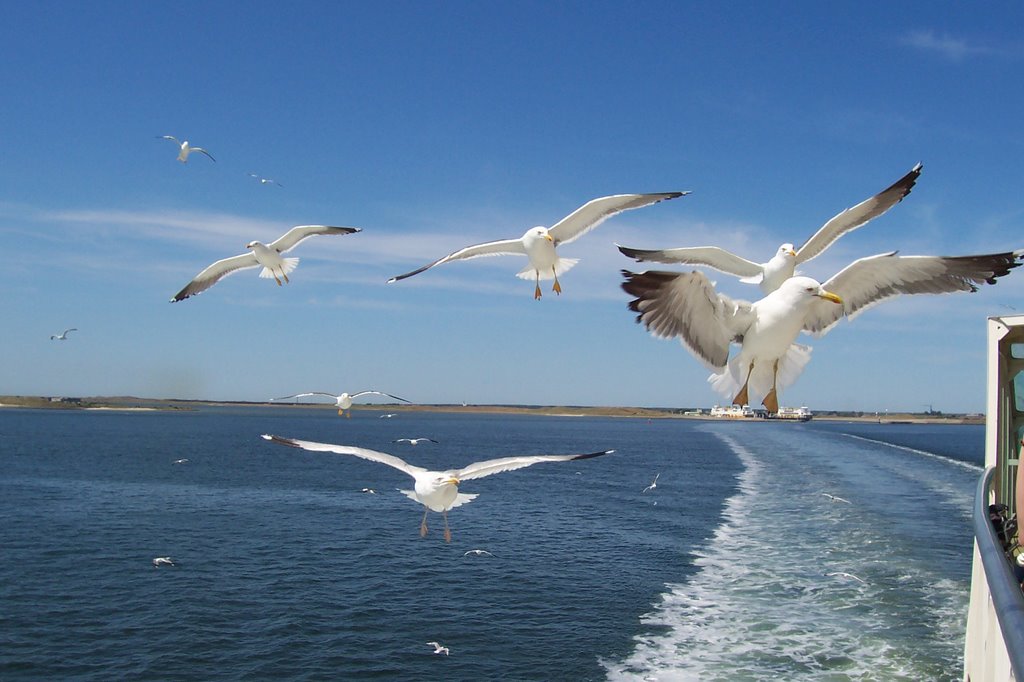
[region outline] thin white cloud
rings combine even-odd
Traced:
[[[921,29],[912,31],[901,38],[900,42],[904,45],[920,50],[932,53],[954,62],[961,62],[970,57],[1000,54],[1000,50],[988,45],[980,45],[972,43],[963,38],[953,37],[947,34],[938,34],[930,29]]]

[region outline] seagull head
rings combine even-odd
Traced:
[[[782,257],[790,257],[795,258],[797,254],[793,244],[789,243],[785,243],[780,246],[777,253],[777,256]]]
[[[435,486],[439,488],[448,485],[458,486],[460,483],[460,479],[450,474],[440,474],[434,480]]]
[[[261,243],[255,240],[254,240],[250,242],[246,245],[247,250],[248,249],[252,249],[256,247],[258,245]]]
[[[798,276],[787,279],[779,289],[784,290],[797,298],[809,301],[818,298],[838,304],[843,304],[842,299],[837,295],[824,289],[822,285],[812,278],[801,276]]]
[[[542,226],[535,226],[526,231],[521,240],[526,244],[535,243],[541,240],[545,240],[552,243],[554,242],[553,237],[549,234],[548,229]]]

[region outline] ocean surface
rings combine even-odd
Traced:
[[[777,423],[400,413],[392,419],[369,409],[341,419],[333,410],[279,407],[150,412],[0,410],[0,679],[391,680],[960,680],[971,562],[970,506],[983,459],[984,427],[823,422]],[[460,490],[480,497],[448,514],[454,540],[444,543],[441,515],[430,513],[427,538],[418,536],[422,508],[398,492],[412,481],[396,469],[350,457],[293,450],[263,440],[261,433],[373,448],[438,470],[500,456],[617,450],[610,456],[564,463],[549,463],[463,483]],[[415,446],[391,442],[405,436],[439,440]],[[171,556],[176,567],[153,568],[157,556]],[[430,640],[450,648],[450,656],[434,655]]]

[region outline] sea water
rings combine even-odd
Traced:
[[[974,426],[737,422],[401,413],[391,419],[369,409],[341,419],[335,411],[280,407],[141,412],[0,410],[0,679],[241,679],[766,680],[959,680],[971,561],[970,507],[982,460],[983,428]],[[398,470],[356,458],[284,448],[259,438],[264,433],[373,448],[435,470],[513,454],[554,454],[617,450],[606,457],[536,466],[463,483],[460,490],[480,496],[449,514],[453,542],[444,543],[441,515],[430,513],[426,539],[417,532],[424,509],[398,492],[412,481]],[[412,446],[392,441],[416,436],[440,441]],[[176,567],[153,568],[156,556],[171,556]],[[450,647],[450,655],[435,655],[428,640]]]

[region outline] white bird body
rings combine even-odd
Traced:
[[[628,305],[652,334],[664,338],[677,338],[715,373],[708,379],[715,389],[726,395],[734,395],[733,404],[748,404],[748,390],[765,397],[763,403],[771,412],[778,412],[777,392],[797,379],[810,357],[810,349],[794,342],[801,331],[821,337],[844,317],[852,317],[875,304],[898,295],[975,291],[983,283],[991,284],[1020,265],[1024,250],[995,254],[955,257],[927,256],[898,256],[894,252],[858,259],[823,284],[802,275],[789,278],[777,289],[755,303],[732,299],[715,291],[713,284],[700,272],[679,273],[655,271],[640,274],[624,271],[623,290],[638,297]],[[730,343],[740,343],[740,352],[729,361]]]
[[[337,407],[339,415],[344,415],[352,406],[354,399],[366,395],[378,395],[409,403],[410,401],[395,395],[374,390],[366,390],[351,394],[344,392],[339,395],[323,392],[309,392],[271,399],[271,401],[276,401],[315,396],[320,396],[327,397],[335,401],[335,406]]]
[[[657,482],[660,477],[660,472],[658,472],[650,485],[643,489],[642,493],[648,492],[657,488]]]
[[[157,557],[152,560],[153,568],[158,568],[162,566],[174,566],[175,564],[171,557]]]
[[[77,328],[70,328],[63,331],[63,332],[57,335],[51,335],[50,339],[53,340],[66,341],[68,333],[73,331],[77,331]]]
[[[429,646],[433,646],[435,649],[433,653],[436,654],[440,654],[449,655],[450,651],[448,647],[443,646],[439,643],[435,641],[425,643]]]
[[[289,251],[306,238],[317,235],[343,235],[361,232],[360,228],[319,225],[300,225],[290,229],[283,235],[268,245],[258,241],[251,241],[246,246],[249,252],[217,261],[203,270],[170,300],[174,302],[180,301],[202,292],[211,287],[224,277],[241,270],[263,266],[259,276],[263,278],[274,278],[279,286],[289,281],[288,275],[296,268],[299,262],[298,258],[284,258],[281,254]]]
[[[466,247],[415,270],[389,279],[390,283],[410,277],[438,265],[453,261],[500,255],[525,255],[528,259],[528,265],[516,275],[522,279],[535,279],[535,300],[541,297],[540,280],[554,279],[553,291],[560,295],[561,289],[558,277],[576,264],[578,259],[561,258],[555,250],[559,245],[573,241],[596,227],[605,220],[623,211],[642,207],[688,194],[688,192],[614,195],[598,198],[590,201],[548,229],[542,226],[530,228],[520,238],[495,241]]]
[[[507,457],[476,462],[461,468],[442,471],[433,471],[410,464],[393,455],[359,447],[312,442],[264,434],[261,438],[287,446],[317,452],[326,452],[353,456],[388,465],[405,473],[414,479],[413,491],[400,491],[426,508],[420,528],[421,537],[427,534],[426,520],[428,511],[441,512],[445,519],[445,541],[450,543],[451,535],[448,526],[447,511],[474,500],[479,494],[460,493],[458,487],[461,482],[526,467],[543,462],[557,462],[593,458],[615,452],[610,450],[584,454],[560,455],[532,455]]]
[[[422,442],[438,443],[438,441],[430,438],[421,437],[419,438],[400,438],[393,441],[393,442],[398,443],[403,442],[408,443],[415,446]]]
[[[775,291],[785,280],[795,276],[797,266],[819,255],[843,235],[884,214],[909,194],[922,170],[920,162],[897,182],[873,196],[839,213],[828,221],[798,249],[791,243],[783,243],[773,257],[764,263],[756,263],[715,246],[689,247],[652,250],[643,250],[619,246],[621,253],[641,262],[679,263],[705,266],[740,277],[741,282],[759,284],[765,294]]]
[[[206,149],[199,147],[191,146],[188,140],[180,141],[175,136],[165,135],[159,137],[172,141],[179,146],[179,152],[176,160],[182,163],[186,163],[190,154],[194,152],[201,153],[205,155],[215,162],[216,160]]]

